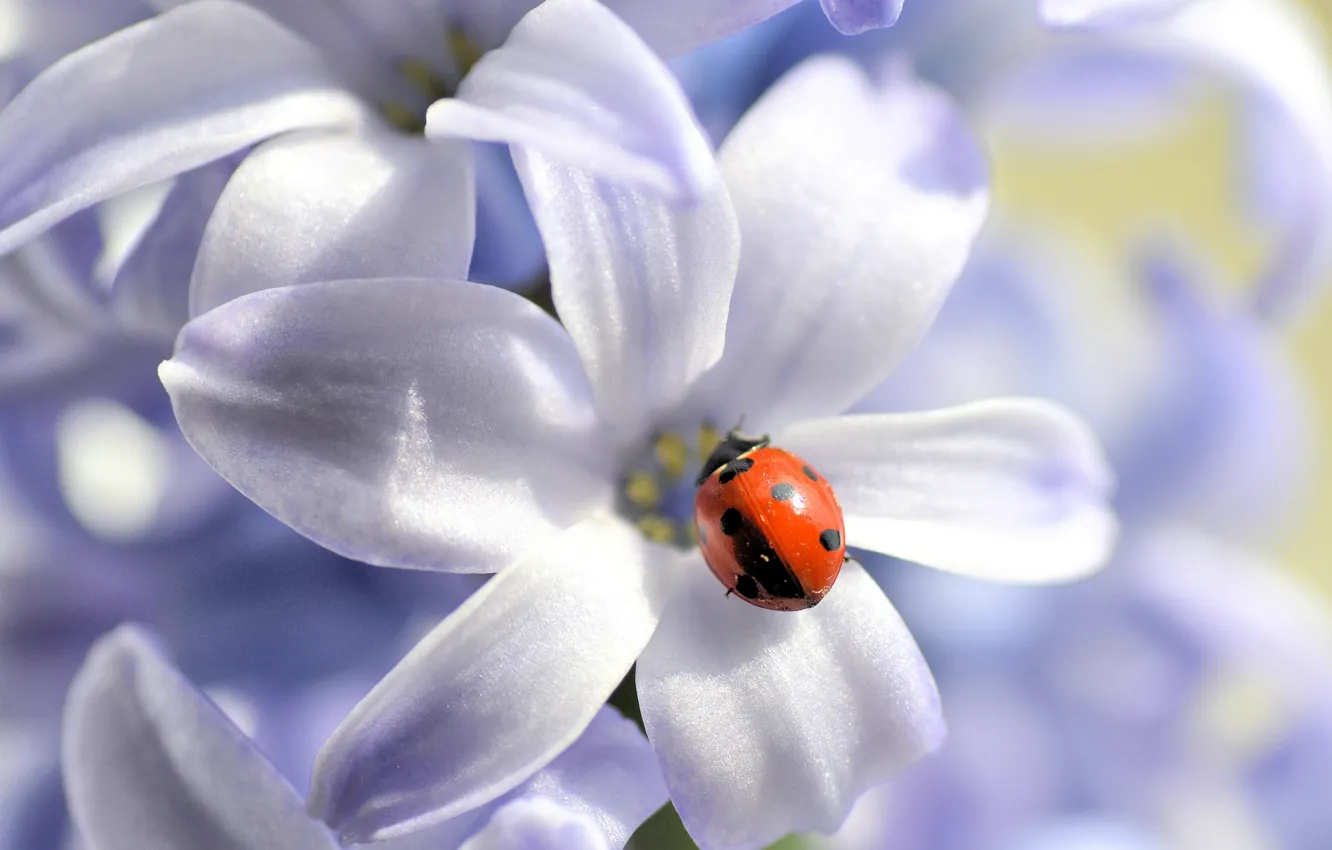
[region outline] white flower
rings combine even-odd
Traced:
[[[806,63],[755,106],[720,150],[720,176],[686,209],[519,148],[514,152],[550,258],[554,299],[562,325],[513,293],[458,281],[394,278],[309,283],[245,295],[192,321],[161,373],[187,438],[224,476],[266,509],[327,547],[380,565],[499,573],[424,639],[348,718],[320,755],[310,805],[348,841],[385,838],[424,828],[506,792],[573,742],[635,662],[642,715],[679,811],[693,838],[706,848],[760,847],[793,830],[835,830],[857,797],[930,751],[944,734],[934,683],[908,631],[876,584],[853,562],[821,605],[800,613],[767,612],[726,596],[688,540],[693,468],[710,437],[739,419],[810,461],[834,485],[845,511],[848,543],[983,578],[1033,582],[1073,579],[1097,568],[1109,553],[1115,524],[1106,506],[1110,478],[1095,439],[1073,415],[1046,403],[1009,399],[920,414],[838,416],[880,382],[926,331],[962,265],[988,204],[981,156],[950,105],[939,93],[895,72],[873,82],[844,59]]]
[[[247,736],[181,674],[161,652],[154,637],[139,626],[124,625],[97,640],[72,684],[62,720],[62,768],[69,805],[83,845],[104,850],[336,850],[340,845],[325,826],[304,813],[301,797]],[[406,841],[381,845],[382,850],[479,850],[520,846],[533,850],[618,847],[661,804],[666,792],[646,742],[633,724],[606,708],[562,756],[513,791],[432,830],[420,844]]]

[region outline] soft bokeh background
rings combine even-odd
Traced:
[[[1252,277],[1262,259],[1264,244],[1238,217],[1233,198],[1238,189],[1234,164],[1240,155],[1231,115],[1232,102],[1219,87],[1204,98],[1200,107],[1161,134],[1128,141],[1118,138],[1104,150],[1073,156],[1047,148],[1036,148],[1021,138],[989,137],[997,195],[1029,216],[1057,223],[1060,230],[1079,242],[1077,248],[1114,265],[1151,228],[1163,223],[1210,251],[1212,257],[1235,281]],[[1305,373],[1315,419],[1312,429],[1318,451],[1310,477],[1311,492],[1308,515],[1296,519],[1282,549],[1273,553],[1332,603],[1332,455],[1325,436],[1332,421],[1332,298],[1324,296],[1283,335]],[[1323,44],[1332,43],[1332,1],[1303,0],[1320,25]]]

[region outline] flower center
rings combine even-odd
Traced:
[[[436,63],[417,57],[402,59],[395,63],[395,72],[408,84],[404,96],[382,99],[378,103],[379,112],[390,124],[407,134],[418,135],[423,134],[426,124],[426,110],[436,101],[454,96],[462,79],[485,53],[484,49],[458,26],[450,26],[445,33],[445,47],[453,70],[449,73],[440,71]]]
[[[620,513],[636,525],[644,536],[656,542],[689,549],[697,545],[693,514],[696,475],[701,465],[720,441],[720,433],[714,426],[705,423],[700,425],[692,441],[678,431],[663,431],[653,438],[647,451],[641,452],[622,479],[617,501]]]

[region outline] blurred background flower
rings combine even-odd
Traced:
[[[1000,208],[935,331],[867,409],[917,409],[1012,392],[1056,398],[1094,422],[1118,469],[1126,542],[1108,572],[1081,585],[1036,591],[943,577],[905,563],[865,559],[902,613],[937,675],[952,735],[942,751],[911,774],[866,796],[837,837],[787,840],[783,845],[922,850],[1323,850],[1332,845],[1326,790],[1332,777],[1332,525],[1332,457],[1320,443],[1332,410],[1332,299],[1323,297],[1332,206],[1327,35],[1332,9],[1324,0],[1206,0],[1127,3],[1135,29],[1046,32],[1038,10],[1069,26],[1071,11],[1098,5],[1020,0],[907,0],[896,27],[846,41],[813,0],[674,64],[715,140],[782,71],[814,51],[846,51],[868,63],[905,62],[958,98],[987,144]],[[313,751],[368,688],[477,582],[370,568],[319,549],[256,509],[215,476],[182,441],[153,370],[183,309],[152,284],[187,274],[194,255],[150,254],[155,239],[198,233],[234,162],[223,161],[176,184],[117,198],[72,218],[0,261],[0,849],[79,847],[66,817],[58,748],[61,697],[95,639],[126,619],[150,624],[186,676],[201,687],[303,794]],[[175,3],[0,0],[0,104],[60,55]],[[503,154],[483,150],[481,169],[500,185],[480,208],[473,276],[506,284],[540,277],[541,262]],[[634,839],[638,848],[690,846],[664,813]],[[106,294],[118,278],[143,282],[125,302]],[[522,249],[505,250],[504,228],[528,228]],[[1176,5],[1189,17],[1161,24]],[[21,6],[43,12],[16,24]]]

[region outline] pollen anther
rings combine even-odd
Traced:
[[[685,440],[677,434],[672,432],[666,432],[657,437],[654,444],[654,449],[658,463],[669,478],[678,479],[684,475],[689,457],[689,448]]]

